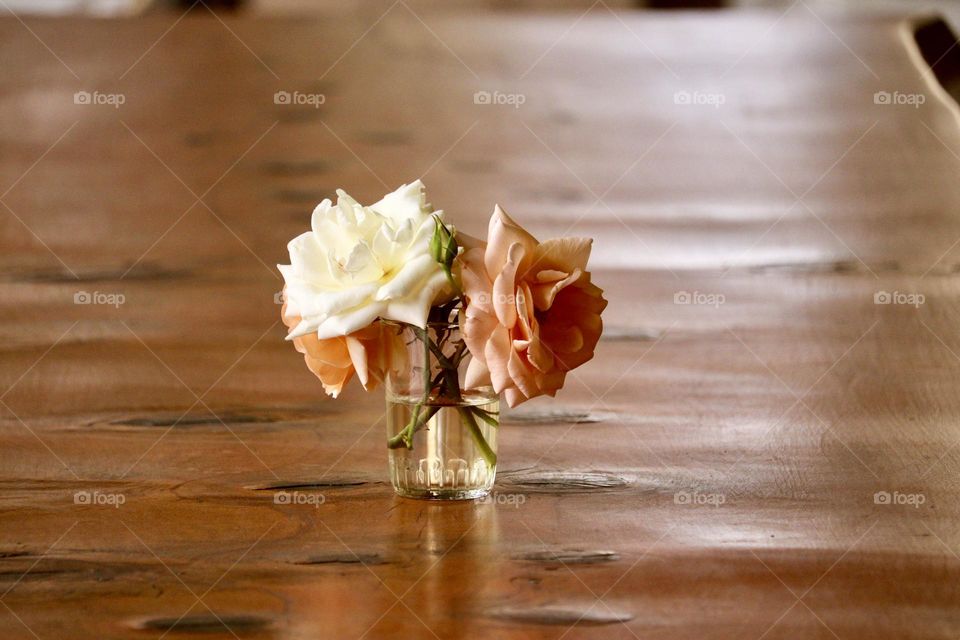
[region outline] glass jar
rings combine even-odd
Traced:
[[[403,357],[393,359],[385,380],[390,478],[396,492],[403,497],[448,500],[475,499],[487,495],[493,484],[496,471],[497,432],[499,423],[499,398],[490,385],[469,386],[465,376],[471,355],[462,339],[458,323],[430,323],[425,330],[403,323],[384,322],[385,330],[391,333]]]

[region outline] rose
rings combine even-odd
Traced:
[[[430,307],[449,293],[448,280],[442,265],[432,256],[430,244],[443,213],[433,211],[426,198],[423,184],[419,180],[398,189],[371,206],[362,206],[342,190],[337,190],[338,200],[334,207],[328,198],[320,203],[313,212],[310,230],[288,243],[291,265],[278,265],[286,283],[287,314],[301,319],[288,335],[288,340],[312,334],[319,340],[347,336],[368,326],[378,318],[394,320],[425,328]]]
[[[608,304],[586,270],[592,240],[584,238],[560,238],[540,243],[497,206],[490,221],[488,243],[485,248],[470,248],[461,256],[463,289],[468,301],[461,319],[463,337],[473,357],[467,372],[467,386],[480,385],[488,377],[496,392],[503,393],[511,408],[542,393],[552,396],[564,385],[566,373],[591,359],[602,331],[601,313]]]
[[[403,366],[406,355],[405,347],[395,334],[385,329],[381,323],[376,322],[350,334],[321,340],[314,333],[292,339],[297,351],[303,354],[308,368],[320,379],[326,393],[336,398],[355,373],[366,391],[373,390],[383,380],[388,368]],[[288,314],[288,306],[285,301],[281,311],[282,320],[290,329],[301,323],[301,317]]]

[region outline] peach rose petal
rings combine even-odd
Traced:
[[[464,378],[464,386],[469,389],[474,389],[492,385],[490,373],[482,359],[475,358],[471,358],[468,363]]]
[[[482,353],[495,389],[499,391],[511,386],[512,382],[508,367],[509,360],[514,353],[509,335],[505,328],[497,326],[487,340],[483,350],[478,353]],[[476,358],[477,352],[472,352]]]
[[[521,403],[529,399],[521,392],[515,388],[509,388],[502,391],[507,402],[510,407],[515,407]]]
[[[492,290],[492,283],[486,271],[484,263],[484,249],[471,249],[463,253],[458,261],[461,265],[461,279],[464,291],[484,292]],[[481,295],[469,300],[469,308],[474,309],[479,309],[489,313],[493,312],[492,295]]]
[[[538,395],[539,389],[537,382],[535,373],[527,366],[526,359],[515,349],[510,351],[510,355],[508,359],[507,369],[513,384],[528,398]]]
[[[478,305],[471,303],[468,307],[461,324],[463,337],[468,349],[476,360],[476,354],[482,354],[490,336],[499,326],[495,315],[490,311],[485,311]]]
[[[500,272],[496,277],[493,284],[493,306],[500,323],[509,329],[513,327],[517,319],[515,297],[515,282],[518,269],[526,251],[521,243],[515,242],[508,248],[506,260]]]
[[[516,331],[514,333],[515,337],[528,342],[533,336],[536,329],[536,321],[533,315],[532,309],[527,303],[529,293],[529,289],[525,284],[516,288],[514,295],[515,301],[514,309],[515,309],[518,322],[515,327]]]
[[[569,285],[580,280],[583,272],[578,268],[569,274],[562,274],[562,278],[554,281],[541,281],[538,276],[538,281],[530,286],[530,287],[535,308],[542,311],[551,307],[556,296],[560,291]],[[550,271],[551,274],[560,273],[555,271]]]
[[[542,373],[547,373],[551,371],[555,363],[555,358],[552,350],[546,346],[543,340],[538,336],[533,339],[530,344],[527,351],[529,363]]]
[[[490,221],[488,232],[488,241],[485,256],[485,263],[488,274],[492,276],[500,272],[507,259],[507,253],[513,243],[518,243],[522,245],[527,256],[531,256],[538,243],[534,237],[518,225],[497,205]]]
[[[366,388],[369,382],[369,370],[367,364],[368,355],[362,342],[357,338],[350,336],[346,336],[345,340],[347,349],[349,353],[351,361],[357,374],[358,378],[362,385]]]
[[[552,269],[569,272],[575,269],[586,270],[593,240],[588,238],[560,238],[545,241],[537,246],[532,256],[534,267],[539,270]]]
[[[541,334],[541,338],[550,345],[551,349],[560,354],[574,353],[583,348],[585,342],[583,332],[579,327],[573,326],[564,327],[552,325],[550,327],[544,328]]]

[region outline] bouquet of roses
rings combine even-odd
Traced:
[[[461,233],[427,202],[424,185],[419,180],[401,187],[370,206],[364,206],[339,189],[335,205],[327,198],[312,213],[311,229],[289,242],[290,265],[278,265],[285,281],[282,317],[289,330],[288,336],[329,395],[336,397],[355,374],[367,391],[386,381],[389,393],[412,396],[409,420],[389,441],[391,447],[410,447],[413,436],[443,406],[455,406],[469,427],[479,422],[496,425],[497,413],[469,401],[469,395],[483,389],[496,398],[502,394],[511,407],[543,394],[553,396],[564,384],[566,373],[591,359],[602,330],[601,314],[607,303],[586,268],[593,240],[582,238],[562,238],[539,242],[497,206],[490,220],[486,243]]]

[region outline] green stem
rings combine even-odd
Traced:
[[[429,422],[441,407],[437,406],[430,406],[423,414],[421,418],[418,411],[412,420],[399,433],[388,439],[387,447],[391,449],[395,449],[403,447],[410,449],[413,445],[412,440],[415,433]]]
[[[460,390],[457,369],[444,369],[445,374],[443,380],[447,397],[456,403],[462,402],[462,395]]]
[[[495,428],[499,426],[499,421],[492,413],[475,406],[470,406],[469,409],[476,416],[491,426]]]
[[[452,273],[449,269],[445,269],[445,274],[452,290],[453,290],[455,296],[459,298],[463,294],[462,290],[460,286],[455,280]]]
[[[415,407],[410,422],[399,432],[388,439],[387,447],[393,449],[403,447],[410,449],[413,444],[413,434],[438,412],[439,407],[428,407],[427,413],[421,421],[421,411],[428,403],[433,384],[430,377],[430,349],[429,330],[413,327],[424,346],[423,379],[423,395],[421,400]]]
[[[447,369],[453,368],[453,363],[444,355],[439,347],[430,343],[430,350],[433,351],[434,355],[442,368]]]
[[[429,396],[431,389],[430,366],[430,350],[431,342],[429,338],[429,330],[417,328],[417,332],[424,346],[423,379],[423,398],[422,402],[425,403],[429,400]]]
[[[483,435],[475,419],[472,411],[467,406],[459,406],[458,410],[461,416],[461,420],[470,432],[475,442],[487,464],[491,469],[496,465],[497,457],[490,447]]]

